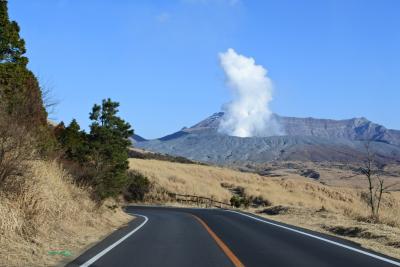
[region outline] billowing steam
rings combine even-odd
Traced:
[[[281,134],[280,128],[276,121],[271,117],[272,113],[269,108],[269,104],[272,100],[272,93],[273,89],[271,80],[267,76],[267,70],[260,65],[255,65],[255,60],[238,54],[232,49],[228,49],[226,53],[219,53],[220,63],[226,75],[227,83],[233,94],[233,101],[224,105],[222,109],[225,113],[219,125],[219,131],[229,135],[241,137],[252,137],[254,136],[263,137]]]

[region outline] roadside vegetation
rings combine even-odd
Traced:
[[[152,160],[130,159],[130,165],[133,170],[138,171],[147,176],[152,184],[149,192],[144,198],[146,202],[160,204],[181,205],[173,202],[168,193],[195,195],[207,197],[220,201],[275,220],[334,235],[349,239],[366,247],[395,257],[400,258],[399,242],[400,230],[400,192],[395,191],[387,192],[382,195],[379,216],[379,220],[371,216],[371,208],[369,207],[367,186],[360,189],[325,185],[312,179],[301,176],[301,174],[291,173],[282,174],[278,177],[266,176],[219,167],[183,164]]]
[[[131,144],[128,138],[134,133],[130,125],[117,116],[119,104],[108,99],[103,101],[101,105],[94,105],[90,114],[91,123],[89,134],[81,130],[75,119],[65,128],[63,122],[56,127],[56,136],[65,152],[64,159],[68,161],[72,161],[78,169],[77,176],[79,171],[85,175],[78,178],[79,182],[93,187],[95,196],[100,201],[109,197],[117,197],[129,185],[128,168],[128,148]]]
[[[48,121],[47,109],[51,106],[35,75],[27,67],[28,62],[24,40],[19,36],[19,25],[8,17],[7,1],[1,0],[0,5],[0,266],[52,266],[68,262],[94,242],[130,221],[132,217],[123,212],[120,206],[123,195],[131,200],[143,198],[146,191],[136,187],[150,185],[145,176],[134,174],[129,170],[128,154],[129,138],[133,133],[131,126],[118,116],[118,103],[106,98],[100,105],[94,105],[90,117],[91,121],[90,132],[86,133],[80,129],[77,121],[73,120],[67,127],[62,123],[56,126]]]
[[[97,242],[116,229],[133,219],[118,208],[118,203],[110,198],[100,205],[92,199],[86,188],[78,187],[74,182],[74,178],[56,161],[35,160],[28,163],[28,165],[19,181],[15,181],[6,188],[2,188],[0,195],[0,266],[8,267],[19,266],[54,266],[67,263],[86,249],[92,244]],[[58,255],[51,255],[55,252],[66,252],[68,256]],[[12,185],[17,188],[10,190]]]

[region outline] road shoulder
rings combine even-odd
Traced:
[[[80,266],[89,260],[108,247],[116,242],[141,225],[145,221],[144,217],[135,216],[128,224],[120,228],[113,232],[109,235],[95,244],[85,251],[79,256],[72,261],[67,264],[66,267],[76,267]]]

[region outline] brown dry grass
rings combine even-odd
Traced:
[[[31,167],[30,175],[16,185],[13,194],[0,193],[0,266],[48,266],[61,265],[71,260],[91,244],[130,220],[132,218],[119,209],[111,210],[106,204],[99,207],[91,200],[87,191],[74,185],[70,176],[55,162],[36,161],[30,163]],[[47,253],[52,250],[68,250],[73,253],[73,257],[53,256]]]
[[[274,205],[282,205],[290,208],[288,213],[268,217],[318,231],[327,232],[326,228],[339,226],[348,227],[358,226],[370,233],[364,234],[359,237],[345,237],[370,248],[400,258],[400,250],[387,244],[400,242],[400,192],[392,192],[384,195],[381,213],[381,221],[377,223],[368,223],[369,208],[362,198],[362,191],[358,189],[328,186],[300,176],[295,174],[287,174],[278,178],[271,178],[249,173],[240,172],[225,168],[187,164],[172,163],[163,161],[132,159],[130,161],[131,168],[139,171],[148,176],[155,186],[148,199],[165,201],[161,192],[166,191],[183,194],[191,194],[210,197],[223,202],[228,202],[232,195],[229,190],[220,185],[224,183],[245,187],[246,196],[259,196],[270,201]]]
[[[296,175],[300,176],[300,170],[309,169],[317,171],[321,175],[319,182],[328,185],[338,187],[349,187],[353,188],[364,189],[368,186],[368,182],[365,176],[354,170],[364,167],[362,164],[351,164],[323,162],[318,163],[316,162],[300,162],[292,161],[290,162],[277,162],[261,164],[254,166],[254,170],[261,170],[266,169],[270,170],[271,175],[281,176],[290,176],[295,177]],[[385,171],[381,176],[385,181],[385,186],[392,185],[389,190],[395,190],[400,191],[400,165],[391,164],[385,166],[384,171]],[[288,168],[288,164],[292,165],[292,168]]]

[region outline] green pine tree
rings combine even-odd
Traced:
[[[20,36],[19,33],[20,29],[18,24],[14,21],[10,21],[8,14],[7,0],[0,0],[0,63],[10,62],[11,63],[18,63],[26,66],[28,62],[27,57],[22,56],[26,53],[25,42]]]
[[[67,127],[63,127],[63,123],[58,126],[58,128],[64,128],[58,135],[57,137],[65,153],[66,158],[76,161],[81,164],[85,164],[88,152],[88,148],[87,137],[85,132],[81,130],[79,125],[74,118]]]
[[[26,68],[28,60],[24,55],[26,51],[25,46],[25,42],[19,35],[20,30],[18,24],[14,21],[10,21],[8,14],[7,1],[0,0],[0,97],[2,101],[1,107],[11,115],[18,119],[18,121],[26,126],[35,126],[33,127],[47,126],[47,114],[44,107],[41,90],[38,82],[34,74]]]
[[[90,133],[88,137],[89,145],[89,156],[95,170],[96,175],[95,182],[95,187],[100,198],[113,197],[117,196],[124,188],[127,184],[128,180],[127,171],[129,169],[128,154],[128,148],[131,144],[129,139],[133,134],[130,124],[117,116],[119,103],[111,101],[111,99],[103,100],[102,105],[94,105],[90,117],[92,123],[90,126]]]
[[[20,29],[17,23],[9,19],[7,6],[8,2],[4,0],[0,0],[0,101],[0,109],[1,113],[15,121],[21,126],[25,128],[36,139],[38,146],[38,150],[43,155],[50,154],[55,145],[55,140],[49,129],[47,121],[47,113],[43,102],[41,89],[38,81],[34,74],[27,68],[28,59],[24,55],[26,51],[24,41],[19,34]]]

